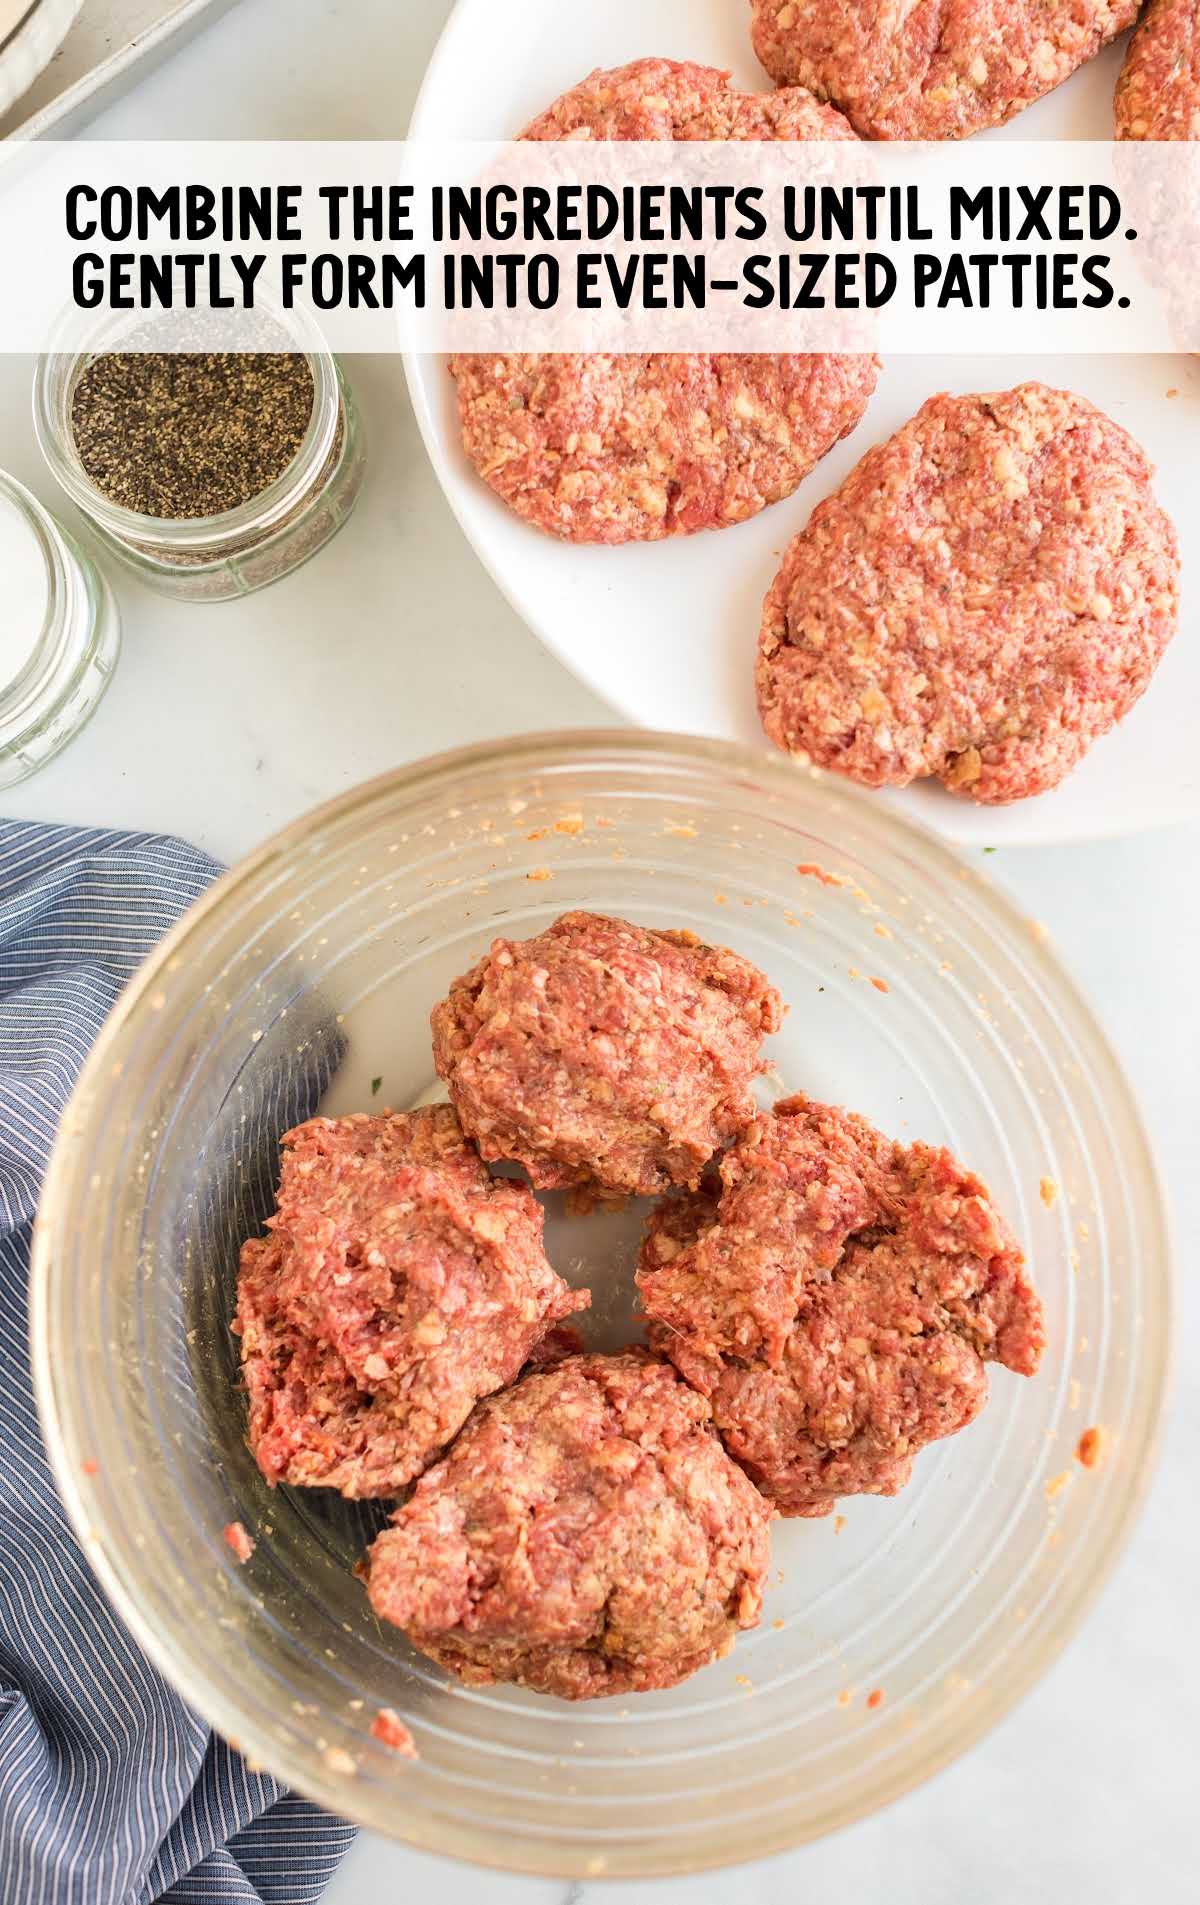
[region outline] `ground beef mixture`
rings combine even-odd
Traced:
[[[751,1082],[762,1069],[760,1043],[782,1023],[780,997],[757,968],[729,950],[707,946],[688,932],[655,931],[586,912],[566,913],[538,937],[520,943],[497,938],[486,958],[457,982],[432,1014],[434,1057],[463,1125],[485,1158],[516,1160],[542,1190],[594,1186],[611,1193],[652,1195],[672,1185],[695,1183],[707,1162],[754,1114]]]
[[[371,1550],[365,1572],[374,1612],[403,1629],[415,1646],[471,1685],[511,1681],[571,1700],[672,1686],[729,1650],[737,1630],[757,1624],[767,1566],[769,1508],[711,1431],[709,1406],[660,1361],[638,1352],[572,1358],[481,1404],[444,1459],[428,1471]]]
[[[1152,465],[1126,432],[1084,399],[1036,383],[992,395],[935,396],[889,441],[869,452],[791,544],[764,605],[757,674],[759,708],[766,731],[779,746],[875,787],[936,775],[953,791],[982,803],[1006,803],[1057,785],[1100,737],[1128,712],[1147,686],[1176,627],[1179,560],[1175,530],[1152,496]]]
[[[731,87],[729,72],[697,63],[648,58],[614,69],[597,69],[531,122],[520,136],[525,139],[547,141],[591,139],[605,141],[834,141],[855,138],[843,115],[800,87],[764,94],[743,93]]]
[[[758,1119],[728,1152],[700,1192],[665,1200],[653,1214],[637,1279],[650,1324],[650,1340],[712,1404],[714,1420],[728,1450],[786,1516],[824,1516],[847,1493],[894,1494],[907,1482],[917,1450],[968,1425],[987,1400],[986,1361],[997,1361],[1026,1376],[1037,1370],[1043,1347],[1042,1313],[1018,1249],[985,1186],[943,1149],[894,1143],[857,1116],[796,1097]]]
[[[893,0],[751,0],[753,41],[759,59],[777,84],[802,86],[841,109],[858,132],[868,138],[939,141],[958,138],[1000,124],[1056,87],[1128,26],[1137,16],[1139,0],[911,0],[900,6]]]
[[[1151,0],[1130,42],[1115,101],[1116,129],[1118,138],[1157,141],[1200,140],[1200,7],[1195,0]]]
[[[314,1119],[284,1136],[281,1185],[269,1237],[249,1241],[242,1251],[236,1319],[250,1409],[250,1445],[267,1481],[334,1488],[351,1497],[393,1495],[424,1468],[458,1431],[477,1399],[511,1382],[543,1336],[563,1316],[587,1306],[588,1294],[571,1291],[551,1269],[542,1246],[543,1214],[526,1186],[490,1177],[448,1106],[400,1114]]]
[[[452,357],[465,450],[477,470],[512,509],[544,531],[572,541],[609,544],[658,539],[738,523],[793,492],[817,461],[858,423],[875,385],[879,364],[871,355],[582,355],[511,354]],[[689,63],[645,59],[611,72],[597,71],[532,123],[522,137],[540,140],[828,140],[854,137],[841,116],[799,90],[758,97],[732,91],[727,73]]]
[[[859,421],[877,377],[875,360],[860,356],[688,354],[610,354],[459,357],[453,360],[464,444],[472,464],[506,503],[538,528],[570,541],[614,544],[655,540],[735,524],[791,494],[819,459]]]

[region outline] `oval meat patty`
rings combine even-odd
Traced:
[[[768,1560],[769,1508],[711,1430],[709,1407],[663,1362],[634,1352],[572,1358],[481,1404],[444,1459],[427,1472],[370,1551],[365,1573],[371,1603],[379,1617],[401,1627],[415,1646],[472,1686],[511,1681],[571,1700],[672,1686],[730,1650],[738,1629],[757,1624]]]
[[[794,1097],[758,1119],[726,1154],[702,1191],[665,1200],[653,1215],[643,1247],[638,1281],[652,1342],[712,1404],[714,1422],[729,1451],[785,1516],[824,1516],[847,1493],[893,1495],[908,1481],[917,1450],[968,1425],[986,1402],[988,1360],[1029,1376],[1037,1370],[1044,1345],[1041,1306],[1025,1274],[1022,1255],[984,1185],[943,1149],[893,1143],[856,1115]]]
[[[869,452],[791,544],[764,606],[756,679],[764,729],[777,745],[874,787],[936,775],[953,791],[984,803],[1006,803],[1054,788],[1144,692],[1176,627],[1179,561],[1175,529],[1154,500],[1150,462],[1124,430],[1080,397],[1034,384],[991,395],[935,396],[890,440]]]
[[[561,1318],[588,1305],[588,1293],[573,1292],[553,1271],[542,1248],[543,1214],[526,1186],[490,1177],[448,1106],[407,1113],[314,1119],[284,1137],[282,1177],[269,1237],[248,1241],[242,1251],[236,1319],[249,1404],[249,1444],[267,1481],[337,1489],[351,1498],[395,1494],[433,1459],[458,1431],[477,1399],[512,1381],[542,1338]]]
[[[879,364],[872,355],[596,354],[459,355],[451,359],[466,455],[510,508],[540,529],[573,542],[614,544],[659,539],[737,523],[792,493],[818,460],[858,423],[875,385]],[[854,137],[841,116],[799,90],[757,97],[732,91],[727,73],[689,63],[645,59],[612,72],[598,71],[559,100],[521,135],[534,140],[830,140]]]
[[[485,1158],[520,1162],[539,1189],[598,1188],[609,1193],[651,1195],[674,1184],[694,1183],[709,1160],[755,1113],[750,1084],[764,1067],[759,1055],[763,1037],[779,1029],[783,1013],[779,997],[758,968],[728,950],[707,946],[690,933],[656,931],[581,911],[562,916],[541,935],[520,943],[497,938],[485,959],[458,981],[432,1014],[434,1058],[460,1119]]]
[[[1117,138],[1158,141],[1200,141],[1200,7],[1195,0],[1150,0],[1130,41],[1114,100]]]
[[[864,138],[949,141],[1001,123],[1052,90],[1135,21],[1140,0],[916,0],[898,7],[893,0],[752,0],[752,40],[761,63],[778,85],[799,85],[837,106]]]
[[[852,140],[855,136],[842,114],[801,88],[785,88],[774,93],[752,94],[733,89],[729,72],[693,62],[646,58],[612,69],[597,69],[527,125],[520,138],[539,141],[594,140],[715,142],[726,141]]]

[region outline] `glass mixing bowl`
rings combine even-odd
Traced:
[[[675,1874],[764,1855],[840,1826],[892,1799],[972,1744],[1030,1687],[1077,1625],[1117,1554],[1146,1485],[1162,1398],[1170,1322],[1168,1241],[1154,1165],[1134,1103],[1104,1038],[1035,926],[979,873],[872,796],[772,757],[694,739],[625,732],[531,736],[405,767],[321,808],[251,855],[190,912],[125,992],[91,1056],[65,1117],[41,1205],[34,1260],[34,1358],[44,1426],[62,1494],[104,1588],[147,1652],[188,1702],[249,1755],[316,1800],[410,1844],[495,1866],[570,1877]],[[777,1524],[765,1616],[731,1656],[672,1692],[574,1706],[510,1688],[464,1692],[375,1620],[352,1569],[382,1512],[313,1493],[267,1490],[247,1452],[231,1315],[238,1244],[268,1210],[278,1134],[322,1099],[330,1111],[406,1105],[430,1095],[429,1006],[497,933],[526,936],[572,906],[692,928],[757,960],[791,1003],[766,1091],[797,1090],[857,1108],[893,1135],[946,1142],[985,1177],[1025,1243],[1048,1313],[1049,1353],[1034,1381],[994,1371],[990,1406],[968,1431],[925,1452],[900,1498],[845,1500],[841,1518]],[[549,1248],[563,1274],[596,1290],[592,1342],[628,1341],[638,1210],[572,1220],[550,1199]],[[421,1758],[402,1761],[371,1737],[370,1721],[386,1705],[411,1723]],[[256,1554],[240,1567],[221,1535],[238,1518],[257,1540]],[[1081,1435],[1102,1430],[1096,1466],[1076,1460]]]

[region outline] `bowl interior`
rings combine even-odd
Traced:
[[[69,1108],[42,1206],[35,1271],[35,1357],[47,1436],[67,1503],[117,1607],[191,1704],[299,1789],[410,1843],[507,1867],[569,1876],[672,1873],[761,1855],[849,1821],[927,1774],[982,1733],[1046,1666],[1112,1560],[1144,1482],[1163,1383],[1168,1254],[1155,1178],[1137,1115],[1106,1046],[1040,938],[977,873],[876,802],[794,767],[718,744],[625,734],[531,738],[409,769],[327,807],[246,862],[192,913],[122,1000]],[[764,1621],[727,1659],[673,1692],[575,1706],[511,1689],[464,1692],[375,1620],[352,1570],[383,1511],[315,1493],[267,1490],[246,1450],[231,1315],[238,1245],[270,1208],[278,1134],[307,1113],[409,1105],[432,1092],[428,1009],[498,931],[521,937],[573,906],[694,929],[757,960],[791,1004],[764,1093],[799,1090],[859,1109],[893,1135],[947,1143],[987,1180],[1025,1245],[1048,1312],[1049,1354],[1033,1382],[994,1371],[990,1406],[970,1430],[920,1456],[912,1486],[896,1500],[849,1499],[837,1520],[778,1523]],[[591,1340],[612,1348],[636,1335],[631,1275],[643,1209],[573,1220],[550,1198],[547,1243],[561,1273],[594,1289]],[[379,1706],[398,1708],[415,1731],[421,1759],[399,1763],[368,1734]],[[258,1540],[251,1564],[239,1569],[220,1532],[238,1517]],[[1087,1471],[1073,1458],[1080,1434],[1103,1428],[1102,1463]]]

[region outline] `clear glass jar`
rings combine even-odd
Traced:
[[[34,422],[38,440],[51,471],[111,554],[151,587],[184,601],[224,601],[251,593],[297,569],[327,543],[348,519],[359,494],[365,465],[362,430],[349,387],[334,356],[326,351],[305,351],[314,386],[313,410],[305,436],[288,469],[263,491],[235,509],[207,517],[166,519],[136,513],[111,500],[87,475],[76,448],[71,423],[74,394],[81,375],[96,356],[125,347],[115,325],[109,335],[96,335],[89,349],[51,353],[40,358],[34,382]]]
[[[104,578],[36,499],[15,480],[0,472],[0,508],[29,530],[29,556],[35,569],[40,560],[45,563],[45,610],[41,628],[9,679],[0,678],[0,788],[17,784],[42,767],[86,725],[108,686],[120,648],[120,628],[115,602]]]

